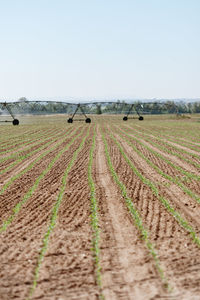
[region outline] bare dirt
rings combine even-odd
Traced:
[[[100,233],[99,247],[102,285],[98,285],[95,269],[94,254],[92,248],[92,239],[90,191],[88,181],[88,170],[89,156],[95,123],[88,125],[73,124],[54,129],[52,123],[42,129],[44,134],[37,146],[31,143],[24,147],[21,141],[23,134],[23,126],[20,127],[20,132],[13,142],[18,150],[24,150],[24,155],[48,143],[44,140],[49,136],[52,140],[51,144],[17,164],[0,176],[0,189],[13,178],[13,181],[0,195],[0,300],[27,299],[63,300],[70,299],[103,299],[138,299],[172,299],[195,300],[200,299],[200,246],[196,245],[189,234],[166,209],[148,186],[133,172],[109,134],[113,130],[113,135],[120,144],[124,152],[140,173],[158,187],[160,195],[166,198],[169,202],[191,225],[200,237],[200,215],[199,204],[174,183],[170,182],[149,165],[130,146],[119,134],[117,127],[123,125],[118,121],[114,122],[114,126],[100,122],[96,117],[96,143],[93,161],[92,171],[98,208],[98,217]],[[156,267],[155,262],[139,232],[129,211],[119,188],[112,177],[107,161],[101,131],[104,131],[113,166],[121,182],[126,186],[127,192],[139,214],[158,255],[161,266],[172,290],[166,288]],[[62,200],[59,207],[55,226],[50,234],[47,247],[40,265],[36,285],[32,293],[39,257],[44,244],[44,238],[50,224],[53,210],[63,183],[63,175],[87,131],[89,125],[89,134],[68,175]],[[6,221],[13,214],[13,210],[35,183],[48,165],[65,146],[79,133],[83,129],[81,136],[64,152],[40,181],[36,189],[27,199],[5,230],[1,230]],[[183,176],[178,171],[137,143],[133,142],[137,149],[168,175],[175,177]],[[194,174],[199,175],[198,169],[177,157],[166,153],[155,147],[153,149],[175,164]],[[5,135],[0,150],[5,148],[7,140],[9,150],[13,139],[8,137],[12,130],[1,125],[0,130]],[[24,137],[33,135],[35,140],[42,131],[38,128],[30,130],[24,125]],[[39,161],[30,170],[26,168],[51,146],[52,150]],[[198,193],[199,182],[191,180],[187,186],[194,192]],[[19,157],[1,163],[0,171],[5,169]],[[63,142],[55,149],[52,147],[63,138]],[[140,136],[144,145],[152,146]],[[14,179],[15,175],[21,172],[21,177]],[[186,149],[190,154],[192,159],[193,150]]]

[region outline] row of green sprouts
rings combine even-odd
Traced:
[[[104,145],[104,151],[109,171],[125,202],[128,210],[132,217],[134,223],[138,230],[140,236],[143,240],[154,262],[158,273],[164,285],[169,292],[171,289],[165,274],[163,270],[155,247],[151,241],[150,234],[145,227],[138,211],[134,205],[134,199],[131,199],[128,195],[127,189],[123,182],[120,179],[113,165],[105,132],[101,129],[101,134]],[[99,224],[98,205],[98,201],[96,191],[96,187],[93,175],[93,170],[94,158],[96,147],[96,127],[94,127],[92,142],[89,154],[88,173],[88,182],[90,190],[90,199],[91,215],[90,213],[92,232],[92,251],[94,259],[96,281],[99,289],[99,297],[103,299],[102,277],[101,270],[100,248],[101,238],[101,233]],[[78,155],[83,148],[86,140],[89,135],[90,129],[89,127],[87,133],[82,139],[79,146],[74,153],[64,172],[58,196],[56,201],[52,209],[48,226],[42,241],[42,247],[39,253],[36,267],[35,268],[33,282],[27,299],[31,299],[37,286],[41,267],[43,261],[48,247],[50,237],[56,225],[59,209],[66,189],[68,176],[77,159]],[[158,187],[150,180],[140,173],[131,161],[118,141],[110,131],[108,135],[116,145],[123,158],[132,170],[143,183],[150,188],[152,192],[161,202],[167,210],[177,221],[182,227],[188,231],[197,245],[200,246],[200,240],[192,227],[170,204],[162,195],[160,195]],[[10,216],[5,220],[0,228],[0,232],[5,231],[12,222],[24,205],[30,198],[36,190],[40,182],[53,167],[58,160],[82,134],[82,131],[74,136],[75,132],[71,132],[71,139],[69,143],[59,151],[48,165],[46,169],[37,177],[33,185],[24,196],[22,200],[14,207]],[[64,139],[55,144],[53,148],[49,149],[42,154],[32,163],[18,174],[11,178],[2,188],[1,193],[2,193],[18,178],[33,168],[36,162],[38,162],[43,158],[51,151],[55,149],[62,144]],[[141,154],[142,158],[161,174],[171,181],[177,183],[172,177],[166,175]],[[192,197],[195,199],[196,195],[191,193],[183,184],[179,182],[179,186]],[[136,153],[139,154],[138,150],[126,140]],[[120,135],[124,138],[124,133]]]
[[[181,216],[181,215],[169,202],[165,197],[161,195],[159,189],[154,182],[150,180],[143,175],[139,171],[132,162],[126,154],[123,148],[117,140],[113,135],[112,133],[108,133],[118,148],[121,154],[124,158],[127,163],[132,170],[137,176],[145,185],[149,187],[152,192],[162,204],[170,214],[174,217],[181,227],[183,227],[190,235],[195,243],[196,244],[200,247],[200,239],[194,228],[189,223],[185,218]]]
[[[159,259],[158,255],[152,242],[150,241],[149,234],[144,225],[141,218],[139,213],[135,207],[133,203],[133,199],[131,199],[128,195],[126,187],[120,180],[114,168],[109,151],[108,144],[105,137],[105,136],[102,130],[102,136],[104,144],[107,163],[113,179],[119,188],[124,199],[127,207],[133,219],[134,223],[138,230],[140,235],[144,241],[147,248],[155,263],[156,268],[162,280],[164,287],[166,287],[168,291],[171,291],[171,288],[162,268]]]

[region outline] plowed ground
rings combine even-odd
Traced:
[[[53,299],[57,300],[72,299],[190,299],[200,299],[200,150],[200,124],[195,120],[145,120],[141,123],[137,120],[122,121],[118,118],[94,117],[91,124],[76,122],[69,124],[61,117],[57,123],[52,118],[51,122],[31,125],[24,123],[18,127],[0,125],[0,299]],[[104,145],[107,144],[110,161],[118,179],[124,186],[128,196],[138,213],[143,227],[148,233],[148,240],[154,248],[157,256],[152,255],[127,205],[122,189],[113,177]],[[96,253],[93,246],[94,232],[92,225],[91,192],[89,182],[88,168],[90,161],[90,150],[95,139],[95,146],[92,158],[92,177],[95,188],[96,208],[98,227],[100,233]],[[165,199],[174,212],[163,205],[162,199]],[[97,256],[99,260],[100,272],[97,272]],[[179,221],[177,215],[181,216],[185,223]],[[186,222],[191,230],[185,227]]]

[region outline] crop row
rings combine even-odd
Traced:
[[[22,162],[26,159],[30,157],[44,149],[52,144],[52,145],[57,141],[59,140],[59,137],[63,137],[63,133],[62,135],[55,135],[55,137],[48,138],[40,140],[40,142],[39,142],[33,146],[29,147],[29,149],[22,150],[20,153],[23,151],[23,152],[27,152],[29,150],[29,152],[25,154],[19,156],[19,158],[17,158],[19,154],[19,153],[16,153],[4,158],[0,160],[0,162],[4,162],[7,160],[15,158],[14,162],[12,162],[5,168],[1,171],[0,170],[0,174],[2,174],[8,171],[13,167]],[[35,149],[31,151],[30,150],[30,149],[34,147],[35,148],[35,145],[37,148]],[[67,133],[69,134],[71,131],[70,129]],[[62,139],[63,142],[66,139]],[[41,144],[43,145],[41,146],[40,146]],[[39,145],[39,147],[37,147],[38,145]]]
[[[156,156],[160,158],[173,168],[180,172],[183,176],[184,174],[183,180],[185,176],[187,179],[191,179],[200,180],[200,176],[194,174],[187,171],[178,165],[174,163],[173,163],[163,155],[157,152],[142,142],[141,139],[136,138],[134,133],[134,136],[129,134],[128,134],[126,130],[123,130],[123,133],[127,135],[130,138],[135,141],[139,144],[141,145]],[[155,146],[156,145],[152,142],[148,141],[151,145]],[[119,127],[118,129],[120,130]]]
[[[16,216],[19,212],[21,208],[25,203],[32,195],[36,190],[40,182],[51,169],[58,160],[62,155],[65,151],[66,152],[69,148],[75,141],[77,139],[81,136],[83,129],[79,134],[72,138],[68,144],[59,151],[52,161],[48,164],[47,168],[43,170],[41,174],[37,177],[33,185],[32,186],[24,196],[22,200],[19,202],[17,204],[13,209],[11,215],[5,220],[0,228],[0,232],[5,231],[7,228],[12,222]],[[31,163],[26,169],[12,177],[3,187],[1,190],[1,194],[5,191],[8,186],[10,185],[18,178],[23,174],[28,171],[32,168],[34,167],[34,163]],[[58,147],[58,145],[56,145],[52,148],[47,150],[47,151],[37,158],[37,161],[41,160],[45,155]],[[59,145],[63,143],[61,142],[60,141]]]
[[[156,268],[163,282],[164,286],[168,288],[168,290],[172,290],[165,275],[160,263],[158,256],[156,252],[155,247],[151,242],[149,238],[149,234],[147,230],[145,228],[139,213],[135,207],[132,200],[128,195],[126,188],[126,187],[120,180],[113,166],[108,148],[108,145],[106,140],[105,135],[102,130],[102,137],[104,144],[105,153],[109,169],[113,178],[115,182],[119,188],[124,199],[127,207],[141,236],[143,239],[149,252],[153,258],[154,259]]]
[[[50,134],[37,135],[35,138],[29,137],[29,141],[28,142],[24,142],[20,143],[20,144],[19,147],[15,147],[14,148],[14,144],[11,144],[12,148],[8,150],[6,146],[6,150],[1,152],[0,156],[2,156],[4,157],[0,159],[1,162],[11,157],[11,158],[16,156],[30,148],[40,143],[41,143],[41,141],[45,140],[49,138],[49,139],[54,136],[57,135],[57,132],[52,132],[55,134],[49,135]],[[5,154],[8,154],[14,151],[14,154],[12,154],[9,156],[5,156]],[[22,147],[20,147],[21,146],[22,144]],[[27,147],[24,147],[25,146]]]
[[[31,299],[38,282],[40,268],[46,252],[48,245],[50,236],[55,226],[59,208],[62,201],[64,192],[66,188],[67,181],[67,177],[73,165],[87,138],[89,133],[89,128],[86,135],[82,140],[78,149],[74,152],[73,156],[66,169],[63,176],[58,197],[56,202],[50,214],[51,214],[50,222],[47,229],[45,234],[42,240],[42,247],[40,251],[38,256],[37,265],[34,272],[34,277],[32,285],[29,294],[28,299]],[[93,250],[95,262],[96,272],[96,277],[98,285],[101,291],[101,284],[99,248],[99,242],[100,236],[98,223],[97,210],[97,204],[95,196],[95,187],[93,179],[92,172],[93,159],[95,148],[96,131],[94,127],[94,132],[92,146],[90,150],[88,169],[88,181],[91,193],[91,223],[93,231]],[[58,159],[74,142],[82,133],[83,129],[75,138],[73,138],[70,142],[65,148],[61,150],[49,164],[47,168],[42,172],[33,185],[25,195],[22,200],[15,206],[12,213],[0,228],[0,232],[4,232],[12,222],[19,212],[25,203],[33,194],[36,190],[39,183],[50,170]],[[103,299],[103,295],[101,293],[100,297]]]
[[[37,132],[34,132],[30,134],[26,137],[22,136],[22,137],[16,139],[12,138],[9,138],[9,141],[7,141],[3,144],[4,143],[1,143],[0,154],[8,153],[13,150],[13,146],[16,151],[22,144],[22,146],[31,144],[31,143],[36,141],[42,138],[42,139],[45,137],[51,137],[52,134],[56,134],[60,131],[57,129],[49,129],[49,130]],[[11,149],[8,148],[11,147]]]
[[[18,179],[27,172],[34,168],[34,166],[52,151],[53,151],[57,148],[70,137],[75,134],[76,134],[77,130],[76,128],[75,133],[73,131],[66,139],[66,137],[62,139],[55,144],[53,142],[53,147],[52,147],[45,151],[41,154],[26,167],[16,174],[9,179],[2,187],[0,191],[0,195],[4,193],[7,188],[16,180]]]
[[[38,128],[38,130],[36,130],[35,125],[33,129],[27,128],[27,130],[23,127],[13,128],[15,127],[6,126],[8,127],[1,126],[0,128],[1,136],[0,134],[0,139],[1,143],[5,144],[6,143],[10,141],[10,140],[14,141],[20,139],[26,138],[26,136],[29,136],[35,133],[37,134],[37,132],[40,133],[38,132],[44,131],[44,129]],[[48,127],[47,130],[49,129]]]
[[[200,165],[198,163],[191,159],[191,156],[195,156],[193,154],[189,153],[187,153],[190,158],[190,159],[186,158],[181,154],[173,151],[174,150],[171,150],[166,147],[167,145],[164,141],[162,144],[164,145],[161,145],[157,142],[153,141],[153,139],[147,135],[143,136],[142,137],[142,138],[153,146],[154,146],[164,152],[168,154],[170,154],[181,159],[194,166],[198,168],[200,167]],[[134,136],[141,138],[141,134],[134,131]],[[175,149],[179,152],[179,149]],[[129,129],[130,131],[130,128],[126,128]],[[172,148],[174,148],[173,146]],[[171,145],[170,146],[171,148]]]
[[[169,123],[163,122],[161,124],[156,122],[156,124],[152,124],[154,125],[148,124],[148,130],[152,132],[152,131],[158,132],[169,134],[173,137],[183,138],[185,141],[190,142],[197,142],[199,138],[199,126],[194,126],[199,124],[195,123],[191,123],[191,124],[187,122],[184,126],[180,123],[179,123],[177,127],[177,123],[172,123],[171,127],[170,125],[169,127]],[[143,130],[147,130],[146,126],[145,125],[144,128],[140,127],[140,130],[145,129]]]
[[[153,138],[152,137],[156,140],[163,145],[167,146],[173,149],[178,152],[185,153],[183,154],[188,154],[190,157],[191,155],[195,157],[200,158],[200,155],[193,152],[189,152],[186,150],[180,147],[178,147],[178,142],[177,144],[176,142],[177,146],[170,142],[170,139],[163,139],[161,135],[159,134],[152,133],[152,131],[149,132],[149,129],[147,134],[146,132],[141,133],[149,138]]]
[[[179,186],[182,190],[192,198],[196,200],[199,204],[200,202],[200,197],[197,195],[184,184],[184,180],[183,183],[180,178],[182,177],[174,176],[174,177],[167,174],[159,167],[155,164],[149,159],[139,150],[137,148],[134,144],[130,142],[130,139],[137,141],[137,143],[141,144],[143,146],[156,156],[160,158],[164,161],[168,163],[169,165],[175,169],[176,169],[176,166],[160,154],[150,148],[142,143],[141,141],[118,129],[118,133],[132,148],[139,156],[143,159],[155,170],[162,176],[166,179],[174,183]],[[180,167],[177,166],[177,169],[183,173],[187,178],[192,179],[200,179],[200,177],[196,176],[193,174],[185,171]],[[120,135],[119,131],[120,132],[122,133]],[[126,138],[128,137],[129,139]]]
[[[200,144],[198,144],[188,140],[186,140],[186,136],[188,135],[188,132],[181,136],[179,136],[179,132],[175,131],[172,132],[172,130],[165,132],[162,127],[156,128],[147,128],[149,129],[142,127],[143,131],[146,132],[146,131],[153,135],[158,137],[162,139],[163,138],[183,146],[190,148],[194,150],[198,149],[200,146]],[[141,130],[141,127],[140,128]]]
[[[100,238],[100,233],[98,215],[98,203],[96,198],[95,185],[92,174],[93,158],[95,149],[96,129],[94,126],[94,131],[92,147],[91,147],[89,156],[88,173],[88,181],[90,189],[91,212],[91,223],[93,235],[92,242],[92,250],[94,254],[95,267],[96,277],[97,283],[100,290],[100,298],[104,300],[104,297],[102,293],[101,270],[100,261],[100,250],[99,246]]]
[[[66,187],[68,175],[76,160],[78,155],[83,147],[84,144],[89,134],[89,129],[88,127],[87,133],[83,139],[82,140],[79,146],[75,152],[73,154],[72,158],[68,164],[64,172],[64,174],[62,178],[62,182],[58,196],[55,204],[51,212],[51,216],[50,223],[44,236],[42,242],[42,247],[39,253],[37,264],[35,269],[33,283],[29,293],[28,299],[30,299],[32,296],[37,285],[38,280],[39,276],[39,273],[44,256],[47,250],[49,239],[51,234],[53,230],[56,225],[56,222],[58,214],[59,208],[61,204]],[[58,154],[54,159],[53,162],[54,163],[61,155]],[[69,147],[65,148],[61,151],[62,153],[68,149]],[[70,145],[74,142],[76,138],[75,138],[71,140]],[[51,168],[53,164],[51,163]]]
[[[198,151],[200,149],[200,145],[195,144],[189,141],[184,140],[176,136],[172,136],[168,134],[165,134],[161,133],[163,134],[158,134],[158,136],[159,138],[167,140],[177,144],[185,147],[192,150]]]
[[[157,198],[164,206],[166,209],[176,220],[191,236],[194,242],[200,247],[200,239],[192,226],[173,208],[165,197],[161,195],[158,187],[150,180],[140,173],[136,167],[133,164],[129,158],[125,153],[124,150],[120,144],[114,136],[109,132],[110,137],[114,142],[118,148],[121,154],[127,163],[134,173],[144,184],[150,188],[152,192]]]

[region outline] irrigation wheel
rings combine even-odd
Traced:
[[[73,123],[73,119],[71,118],[69,118],[68,121],[68,123]]]
[[[91,119],[90,118],[86,118],[85,122],[87,123],[91,123]]]
[[[12,121],[13,125],[19,125],[19,120],[17,119],[15,119]]]

